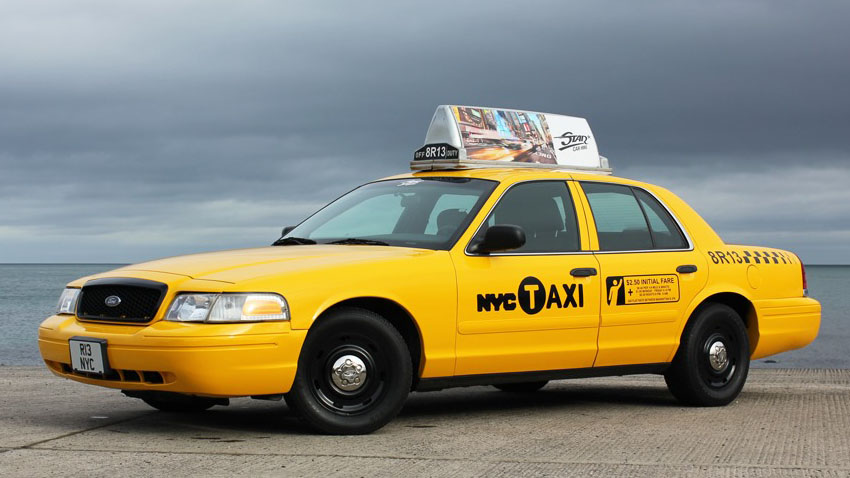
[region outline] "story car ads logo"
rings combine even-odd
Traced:
[[[572,151],[577,151],[587,149],[587,143],[590,138],[590,135],[575,134],[570,131],[567,131],[554,138],[560,140],[560,145],[558,150],[561,151],[571,148]]]
[[[510,311],[515,310],[518,305],[527,314],[531,315],[539,313],[544,307],[548,309],[555,308],[580,308],[584,306],[583,293],[583,284],[561,284],[559,288],[556,284],[552,284],[547,288],[537,277],[529,276],[521,281],[516,292],[493,293],[477,294],[477,312],[505,310]]]

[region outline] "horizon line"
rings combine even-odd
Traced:
[[[136,262],[0,262],[0,266],[5,265],[130,265],[138,263]],[[850,266],[850,263],[832,264],[803,263],[803,265],[808,266],[843,267]]]

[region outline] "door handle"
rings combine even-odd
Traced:
[[[697,271],[697,266],[695,265],[679,265],[676,270],[677,272],[682,274],[693,273]]]
[[[597,275],[597,270],[594,268],[573,268],[570,273],[574,277],[586,277],[593,276]]]

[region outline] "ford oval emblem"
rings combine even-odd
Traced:
[[[109,296],[105,299],[105,305],[109,307],[114,307],[118,306],[121,302],[121,298],[117,296],[113,295]]]

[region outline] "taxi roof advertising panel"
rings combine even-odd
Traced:
[[[411,168],[416,169],[438,169],[464,167],[532,167],[571,168],[583,170],[609,171],[606,162],[600,158],[594,137],[586,120],[582,118],[501,108],[442,105],[436,111],[426,136],[426,145],[415,152]]]

